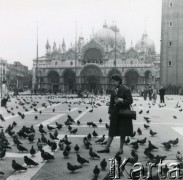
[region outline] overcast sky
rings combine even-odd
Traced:
[[[116,23],[120,30],[120,33],[125,37],[128,49],[131,45],[131,41],[134,46],[141,37],[145,29],[150,39],[154,41],[156,48],[156,53],[160,51],[161,20],[161,19],[162,0],[0,0],[0,56],[8,61],[8,63],[12,63],[15,61],[19,61],[23,64],[28,66],[30,70],[32,67],[32,61],[36,56],[36,31],[37,23],[38,21],[39,47],[39,56],[43,56],[45,53],[45,46],[47,39],[48,39],[52,47],[54,40],[57,45],[62,43],[63,37],[65,40],[66,48],[70,47],[71,42],[74,43],[75,39],[76,25],[77,23],[77,33],[78,37],[82,33],[85,39],[90,39],[93,30],[94,33],[102,28],[105,21],[110,25]]]

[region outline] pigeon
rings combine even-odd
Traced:
[[[100,168],[99,170],[98,165],[96,165],[93,171],[93,174],[96,176],[98,176],[100,172]]]
[[[179,162],[183,161],[182,160],[182,155],[178,150],[176,156],[176,157]]]
[[[146,113],[149,114],[149,110],[147,110]]]
[[[138,128],[137,131],[138,134],[141,135],[142,135],[142,132],[140,128]]]
[[[35,120],[39,119],[38,118],[37,114],[36,116],[35,114]]]
[[[24,162],[28,165],[26,166],[31,166],[31,165],[35,166],[39,165],[39,164],[26,156],[24,156]]]
[[[16,171],[26,170],[28,169],[24,167],[17,163],[16,162],[15,160],[12,160],[12,168]]]
[[[102,119],[100,117],[99,122],[100,123],[102,123]]]
[[[54,134],[49,133],[50,138],[53,140],[60,140],[58,138],[53,135]]]
[[[79,115],[81,113],[83,112],[80,110],[78,110]]]
[[[77,143],[74,148],[75,151],[78,152],[80,148],[79,147]]]
[[[76,134],[78,130],[77,128],[74,129],[69,132],[72,134]]]
[[[47,134],[45,130],[44,129],[39,127],[39,132],[42,134]]]
[[[138,140],[138,144],[139,143],[142,145],[146,143],[146,138],[147,140],[146,136],[144,139],[140,140]]]
[[[177,145],[179,141],[179,139],[177,138],[174,140],[170,140],[169,142],[173,145]]]
[[[168,152],[171,148],[171,143],[169,142],[164,142],[162,143],[161,143]]]
[[[149,133],[150,133],[151,136],[153,136],[157,134],[157,132],[155,132],[150,129]]]
[[[80,125],[80,121],[78,119],[77,122],[76,122],[78,126]]]
[[[177,119],[177,116],[174,115],[173,118],[176,119]]]
[[[48,125],[47,124],[47,129],[50,131],[56,128]]]
[[[103,135],[103,136],[96,141],[94,142],[99,143],[100,143],[104,142],[105,138],[105,135]]]
[[[30,150],[31,157],[32,155],[33,157],[36,153],[36,151],[33,146],[32,146]]]
[[[90,113],[94,112],[93,111],[93,109],[89,110]]]
[[[153,150],[153,149],[157,149],[159,148],[155,146],[150,142],[152,141],[148,141],[149,143],[149,148]]]
[[[51,151],[55,151],[57,148],[57,143],[55,142],[53,142],[51,146]]]
[[[94,130],[92,134],[95,138],[98,136],[98,135],[95,130]]]
[[[142,114],[143,110],[141,110],[140,109],[139,114]]]
[[[65,158],[67,158],[69,154],[69,152],[65,149],[63,152],[64,159]]]
[[[87,139],[90,140],[91,140],[91,136],[90,132],[87,136]]]
[[[144,117],[145,121],[148,123],[152,122],[148,119],[151,119],[148,117]]]
[[[107,166],[107,161],[106,163],[105,157],[100,163],[101,169],[104,170],[105,170]]]
[[[43,158],[43,162],[45,160],[55,159],[53,155],[47,152],[42,149],[41,150],[41,157]]]
[[[19,151],[20,152],[27,151],[28,153],[28,149],[27,149],[21,145],[17,144],[17,148]]]
[[[72,172],[74,173],[75,171],[83,167],[80,165],[72,165],[72,164],[68,162],[67,165],[67,169]]]
[[[106,129],[109,129],[109,125],[106,123],[105,125]]]
[[[147,129],[151,126],[144,124],[144,128]]]
[[[77,155],[77,161],[82,165],[86,163],[89,163],[89,161],[82,157],[78,154]]]
[[[89,154],[93,160],[96,156],[96,158],[100,158],[101,157],[97,155],[92,149],[92,147],[90,147]]]
[[[56,122],[55,123],[56,125],[58,130],[60,130],[63,126],[63,125]]]

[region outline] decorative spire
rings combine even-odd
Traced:
[[[49,43],[48,39],[45,47],[46,49],[46,53],[49,54],[50,52],[51,47],[50,47]]]
[[[56,42],[54,42],[53,45],[53,51],[57,51]]]
[[[64,54],[66,51],[66,47],[65,42],[63,37],[62,46],[62,50]]]

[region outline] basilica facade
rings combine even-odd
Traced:
[[[91,91],[96,90],[110,90],[112,86],[111,83],[111,76],[114,74],[119,74],[122,78],[124,83],[133,91],[143,90],[145,86],[154,85],[158,85],[159,79],[159,62],[156,55],[154,42],[148,37],[147,33],[144,33],[135,46],[132,45],[127,49],[125,39],[121,34],[117,26],[109,26],[105,23],[102,29],[95,32],[89,41],[85,41],[84,37],[80,36],[77,41],[77,45],[67,49],[64,40],[63,40],[62,44],[57,47],[56,43],[54,43],[52,48],[48,40],[46,44],[46,51],[45,55],[33,60],[33,88],[44,89],[59,90],[64,91],[77,89],[82,90],[87,90]]]

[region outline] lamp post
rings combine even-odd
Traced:
[[[38,22],[37,24],[37,46],[36,59],[36,63],[35,76],[35,89],[37,93],[38,87]]]

